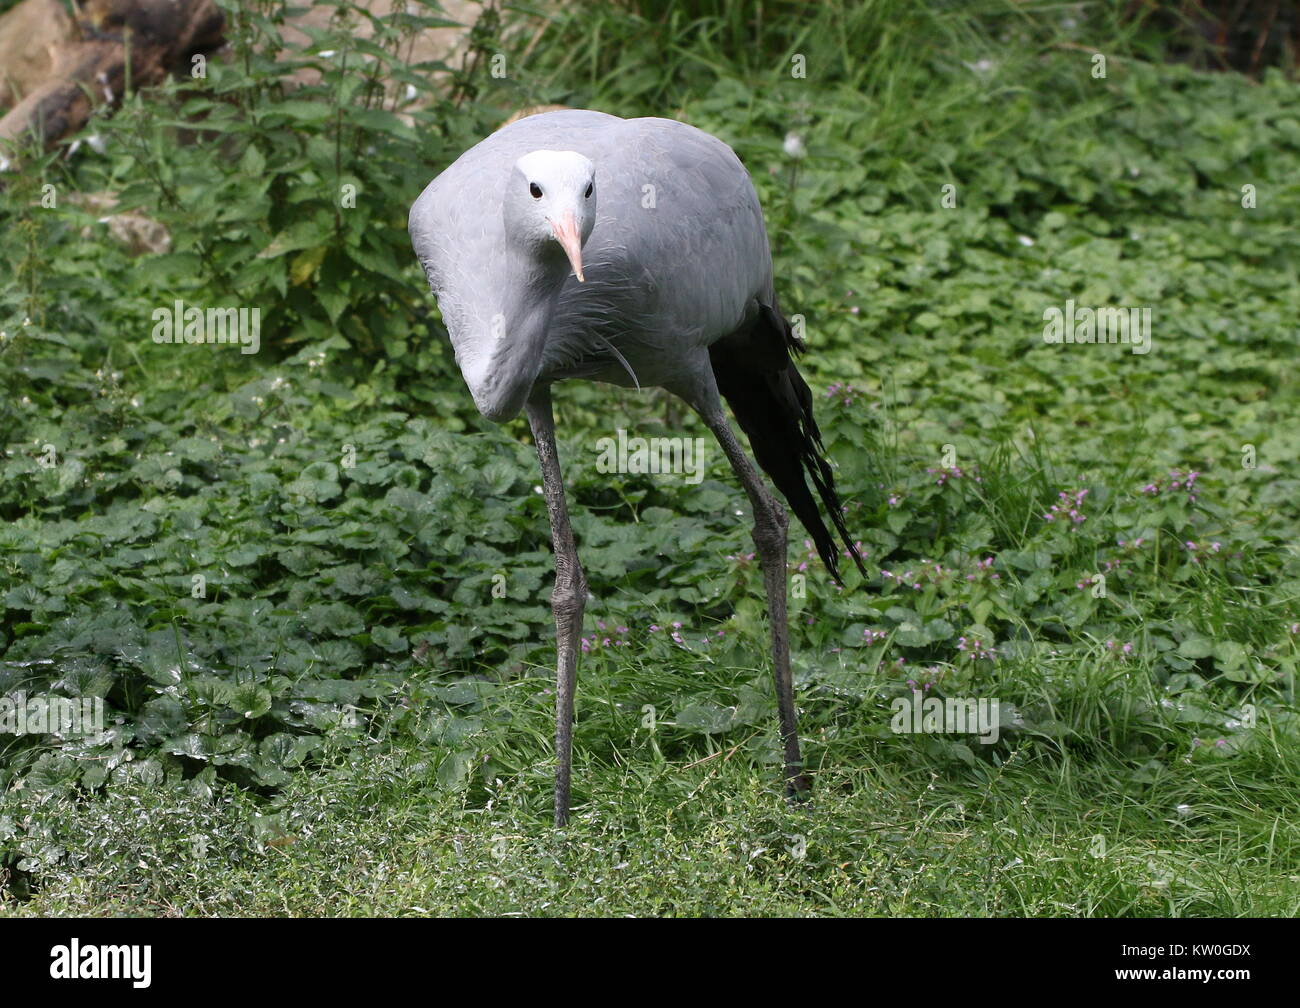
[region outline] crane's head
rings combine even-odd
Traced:
[[[579,282],[583,281],[582,247],[592,232],[596,216],[595,166],[589,159],[574,151],[536,150],[516,160],[509,182],[503,209],[507,234],[511,239],[523,243],[535,255],[546,256],[563,252]]]

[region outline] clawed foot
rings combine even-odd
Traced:
[[[808,774],[801,773],[786,778],[786,796],[793,801],[802,801],[810,798],[813,787],[813,780]]]

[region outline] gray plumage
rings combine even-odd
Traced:
[[[574,150],[595,165],[596,221],[583,250],[585,284],[570,274],[561,284],[533,381],[581,377],[625,385],[680,387],[708,364],[707,347],[751,319],[759,303],[774,304],[770,258],[761,209],[748,173],[727,144],[685,123],[655,118],[625,120],[596,111],[570,110],[532,116],[506,126],[465,153],[427,186],[410,211],[409,227],[414,247],[435,294],[459,361],[473,344],[487,341],[495,317],[504,313],[508,332],[522,306],[511,299],[509,245],[500,208],[515,160],[534,150]],[[526,369],[527,361],[504,350],[498,366]]]
[[[810,532],[831,574],[838,579],[837,546],[807,485],[810,480],[854,562],[863,564],[848,535],[812,411],[812,396],[791,357],[803,348],[777,307],[762,211],[748,173],[728,146],[690,125],[657,118],[626,120],[592,111],[542,113],[506,126],[465,153],[428,185],[410,209],[412,243],[439,304],[464,379],[482,415],[501,422],[526,409],[539,458],[554,547],[556,578],[552,597],[557,643],[555,823],[568,821],[577,652],[588,589],[568,516],[554,430],[550,385],[563,379],[586,378],[627,386],[663,386],[684,399],[712,431],[749,498],[767,599],[787,790],[791,795],[810,786],[802,770],[786,629],[787,514],[744,453],[721,407],[725,395],[762,466]]]

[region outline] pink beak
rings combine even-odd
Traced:
[[[582,265],[581,244],[582,240],[577,228],[576,220],[572,211],[565,211],[559,223],[549,221],[555,236],[566,253],[578,282],[584,282],[584,275]]]

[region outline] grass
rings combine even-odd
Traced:
[[[959,780],[930,768],[907,768],[888,754],[819,772],[817,794],[808,804],[791,808],[780,799],[769,777],[728,746],[688,766],[666,764],[630,741],[617,764],[580,743],[580,811],[564,832],[549,830],[543,801],[550,768],[543,752],[520,774],[462,797],[433,785],[429,751],[399,746],[326,761],[314,773],[296,775],[270,810],[235,788],[218,788],[214,796],[173,793],[160,805],[156,788],[142,781],[115,789],[90,808],[57,822],[74,856],[21,911],[40,914],[291,915],[881,915],[1176,916],[1294,915],[1300,907],[1300,884],[1285,834],[1296,814],[1294,750],[1275,749],[1233,766],[1176,765],[1137,787],[1124,761],[1105,756],[1046,765],[1026,746],[997,767]]]
[[[137,97],[104,130],[108,152],[42,162],[3,204],[13,281],[0,290],[0,421],[7,431],[0,500],[0,691],[104,696],[111,723],[101,736],[0,738],[0,914],[1293,915],[1297,910],[1300,736],[1294,681],[1300,631],[1295,356],[1299,124],[1279,74],[1255,82],[1150,62],[1160,43],[1096,7],[979,3],[964,8],[868,3],[772,6],[761,30],[724,4],[587,6],[506,30],[511,78],[464,80],[407,126],[368,89],[381,63],[328,67],[321,85],[284,99],[254,47],[204,89]],[[802,316],[811,348],[802,365],[869,570],[836,590],[799,534],[792,543],[792,649],[813,801],[793,808],[782,799],[760,586],[741,495],[718,457],[700,482],[598,472],[596,442],[621,426],[643,435],[706,436],[669,398],[575,384],[557,393],[561,448],[580,549],[593,590],[580,673],[573,823],[551,831],[550,554],[525,425],[487,426],[476,417],[404,245],[403,211],[428,176],[516,106],[553,100],[636,115],[670,111],[725,138],[750,167],[768,216],[784,310]],[[234,280],[244,302],[268,306],[262,353],[154,345],[147,322],[155,305],[227,303]],[[68,200],[56,214],[32,207],[46,178],[62,192],[113,188],[171,227],[176,253],[132,260]],[[1152,351],[1043,342],[1044,311],[1067,303],[1153,308]],[[999,701],[999,737],[891,731],[895,703],[923,695]],[[148,102],[211,130],[179,144]],[[345,179],[370,196],[350,216],[333,197]],[[1091,75],[1095,42],[1110,58],[1105,79]],[[797,52],[814,72],[789,76]],[[345,52],[347,33],[317,47]],[[807,156],[784,152],[793,131]]]

